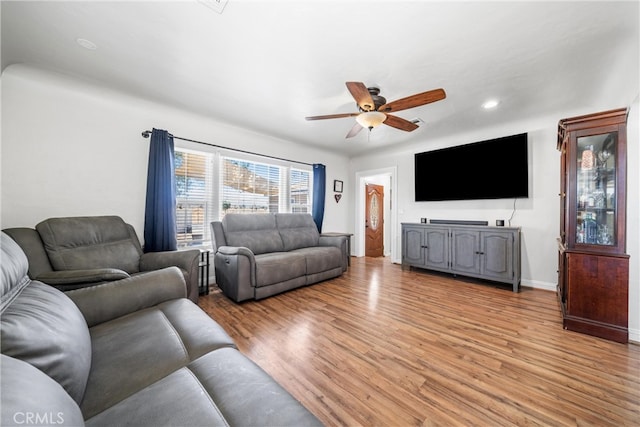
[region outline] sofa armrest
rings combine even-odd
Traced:
[[[136,275],[128,278],[94,286],[70,291],[66,293],[80,309],[89,327],[156,305],[169,300],[186,297],[186,288],[183,275],[176,266]]]
[[[140,257],[140,271],[146,271],[159,270],[168,267],[174,267],[174,266],[186,271],[190,271],[194,264],[194,262],[197,268],[200,255],[200,251],[196,249],[191,249],[184,251],[149,252],[141,255]]]
[[[196,249],[189,250],[168,251],[160,252],[151,252],[142,254],[140,258],[140,272],[148,272],[174,266],[178,267],[183,273],[187,291],[187,297],[196,303],[199,295],[198,280],[198,269],[200,258],[200,250]]]
[[[142,254],[140,258],[140,271],[148,271],[157,270],[168,267],[175,266],[187,271],[190,271],[194,262],[197,264],[199,260],[200,251],[196,249],[189,250],[166,251],[162,252],[150,252]]]
[[[102,268],[98,269],[66,270],[43,272],[33,279],[53,286],[60,285],[71,285],[91,283],[95,283],[118,280],[130,277],[130,275],[123,270],[112,268]]]
[[[348,247],[348,237],[344,236],[334,236],[320,235],[319,240],[319,246],[333,246],[338,247],[342,251],[343,255],[342,263],[343,271],[346,271],[348,267],[350,254]]]
[[[217,254],[218,253],[225,255],[241,255],[245,256],[249,258],[253,261],[255,261],[255,256],[253,252],[249,249],[245,247],[223,246],[218,248]]]
[[[347,236],[334,236],[320,235],[319,238],[319,245],[322,246],[335,246],[341,248],[346,245]]]
[[[214,262],[216,279],[216,283],[226,296],[237,302],[243,301],[249,299],[253,299],[255,295],[255,257],[252,251],[245,247],[219,246],[214,256]]]

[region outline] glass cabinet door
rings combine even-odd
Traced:
[[[616,246],[617,226],[616,221],[617,191],[616,184],[617,132],[579,137],[576,139],[577,145],[576,190],[576,223],[576,244],[611,246]]]

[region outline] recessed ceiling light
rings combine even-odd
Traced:
[[[81,38],[77,38],[79,39],[76,39],[77,44],[86,49],[91,50],[96,50],[98,46],[94,43],[86,39]]]
[[[495,100],[488,100],[481,106],[485,109],[491,109],[497,107],[497,106],[499,103],[499,101]]]

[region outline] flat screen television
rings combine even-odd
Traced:
[[[415,201],[436,201],[518,198],[528,198],[528,133],[514,135],[415,154]]]

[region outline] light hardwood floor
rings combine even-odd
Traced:
[[[328,426],[381,426],[432,425],[495,426],[527,425],[562,426],[640,426],[640,345],[625,345],[563,330],[559,305],[554,292],[524,288],[517,294],[507,288],[424,271],[407,271],[383,258],[352,258],[351,268],[342,277],[255,302],[233,303],[214,286],[211,294],[200,298],[199,305],[224,327],[236,342],[240,350],[270,374]]]

